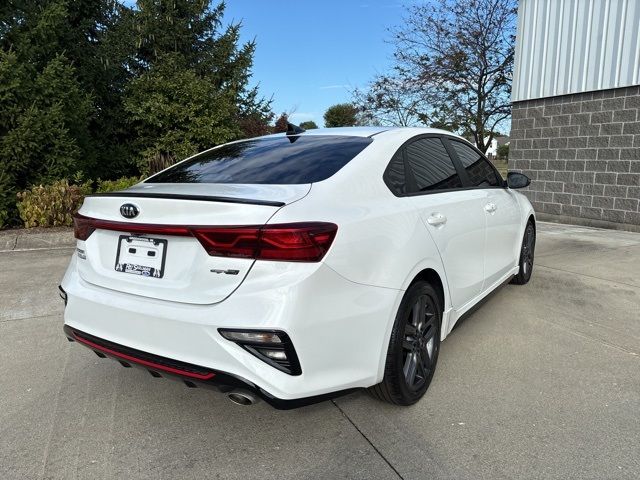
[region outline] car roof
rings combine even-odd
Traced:
[[[323,135],[348,136],[369,137],[386,131],[393,127],[360,126],[361,127],[343,127],[308,129],[301,135]]]
[[[358,126],[360,127],[341,127],[325,128],[309,129],[300,134],[304,136],[345,136],[368,137],[393,129],[395,127]],[[269,138],[285,136],[285,133],[278,133],[274,134],[266,135],[261,138]]]
[[[423,134],[443,134],[463,138],[451,132],[439,129],[424,127],[391,127],[369,126],[359,126],[357,127],[342,127],[326,128],[310,129],[299,135],[308,136],[318,136],[322,135],[329,136],[344,136],[371,137],[388,132],[389,133],[404,133],[411,136]],[[279,134],[267,135],[266,137],[284,136],[286,133],[277,133]]]

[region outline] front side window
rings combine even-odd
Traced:
[[[450,141],[459,159],[466,171],[471,184],[476,187],[490,187],[499,186],[501,183],[494,169],[486,159],[479,153],[468,145],[458,141]]]
[[[453,163],[440,139],[434,137],[432,138],[421,138],[409,144],[406,148],[406,152],[408,165],[411,169],[415,182],[415,192],[426,192],[453,189],[462,187],[462,182],[458,175]]]
[[[145,183],[203,183],[248,184],[304,184],[318,182],[329,178],[349,162],[372,142],[371,138],[364,137],[321,135],[303,135],[296,137],[279,136],[255,139],[229,144],[201,153],[162,172],[148,179]]]

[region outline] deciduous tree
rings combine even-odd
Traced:
[[[324,121],[326,128],[334,127],[353,126],[357,124],[357,116],[358,110],[352,103],[343,103],[334,105],[328,108],[324,115]]]
[[[400,125],[419,123],[469,133],[474,139],[479,149],[485,152],[502,123],[510,116],[510,94],[514,53],[517,0],[430,0],[426,2],[409,6],[402,26],[393,30],[391,42],[395,47],[395,62],[391,73],[374,80],[365,94],[356,95],[356,103],[363,106],[362,111],[375,121]]]
[[[501,145],[497,147],[497,154],[498,158],[507,160],[509,156],[509,143],[507,143]]]
[[[275,133],[282,133],[287,131],[289,122],[288,117],[289,117],[287,113],[282,113],[277,119],[274,126],[273,131]]]
[[[358,110],[359,123],[367,125],[394,126],[407,126],[428,125],[430,118],[430,114],[428,110],[430,105],[428,89],[423,85],[419,85],[407,79],[392,75],[381,75],[371,81],[365,89],[356,89],[352,92],[355,104]]]
[[[317,124],[314,121],[310,120],[309,121],[305,121],[300,123],[299,126],[305,130],[316,129],[318,128]]]

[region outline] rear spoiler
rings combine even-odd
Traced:
[[[147,198],[172,199],[215,202],[243,204],[259,205],[277,207],[282,207],[286,205],[284,202],[264,200],[216,196],[196,195],[180,194],[131,192],[122,191],[116,192],[99,193],[86,196],[89,197],[124,197]]]

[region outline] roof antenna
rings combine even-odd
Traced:
[[[306,130],[298,126],[288,122],[287,125],[287,129],[286,134],[287,136],[298,135],[304,133]]]

